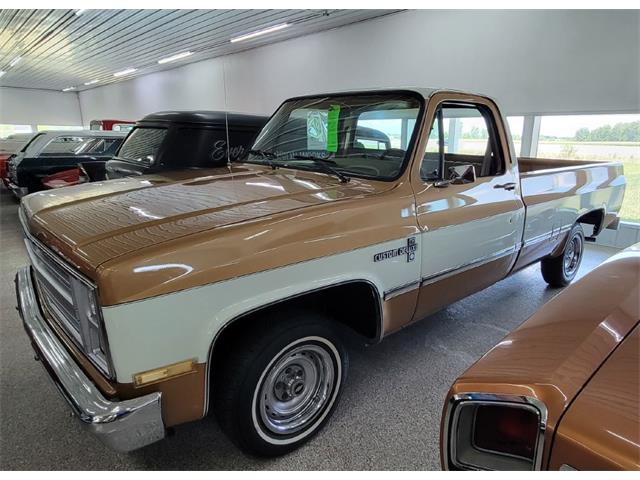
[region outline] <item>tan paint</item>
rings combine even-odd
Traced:
[[[431,231],[518,210],[523,202],[505,191],[492,188],[497,178],[481,178],[471,186],[453,185],[445,189],[437,189],[419,179],[419,169],[426,142],[425,131],[430,128],[437,105],[445,101],[482,103],[492,111],[498,124],[499,141],[504,152],[507,172],[513,177],[518,173],[515,159],[506,155],[509,149],[500,114],[494,103],[485,97],[457,92],[437,92],[429,99],[423,121],[416,126],[421,138],[409,161],[409,166],[396,182],[384,182],[355,179],[343,185],[333,177],[325,174],[244,164],[208,170],[110,181],[68,188],[51,198],[43,194],[27,197],[24,202],[32,233],[98,284],[101,304],[111,305],[143,299],[356,249],[376,243],[405,238],[421,231]]]
[[[513,269],[513,273],[527,266],[540,260],[540,259],[550,255],[552,256],[561,252],[567,240],[568,232],[565,233],[556,237],[547,237],[533,243],[524,245],[521,250]]]
[[[552,439],[562,416],[572,402],[593,374],[637,324],[640,318],[640,250],[628,251],[613,257],[578,282],[570,286],[547,304],[517,329],[506,337],[454,382],[447,397],[458,393],[475,392],[529,396],[543,401],[548,409],[547,439]],[[546,440],[543,467],[547,467],[552,441]],[[605,424],[607,420],[603,417],[596,422]]]
[[[565,463],[579,470],[640,470],[640,327],[636,327],[599,370],[572,404],[562,419],[554,441],[554,445],[549,468],[555,470]]]
[[[383,302],[383,336],[389,335],[407,325],[413,319],[419,291],[417,284],[415,287],[408,291],[393,297]]]
[[[202,363],[193,365],[193,371],[146,386],[139,387],[134,384],[133,379],[131,383],[120,383],[109,380],[98,370],[78,348],[68,335],[57,323],[52,315],[40,304],[47,322],[85,373],[107,399],[128,399],[159,391],[162,395],[162,415],[166,426],[172,426],[202,418],[205,408],[206,364]]]
[[[504,278],[512,263],[512,256],[508,255],[455,274],[449,275],[440,280],[424,283],[421,287],[414,320],[422,319],[457,301],[485,288]]]
[[[498,126],[499,141],[505,157],[507,175],[516,182],[518,169],[515,159],[506,155],[509,149],[500,114],[494,103],[485,97],[454,92],[438,92],[429,99],[422,121],[416,125],[421,139],[410,156],[407,168],[396,182],[382,182],[354,178],[344,185],[331,175],[283,168],[274,171],[265,166],[241,164],[211,170],[168,174],[161,177],[141,177],[72,187],[48,196],[44,194],[28,197],[23,201],[31,233],[59,254],[97,284],[101,304],[105,306],[140,300],[344,252],[425,232],[464,224],[503,213],[515,212],[522,208],[522,200],[493,187],[497,178],[482,178],[473,184],[437,189],[420,179],[419,172],[427,135],[437,106],[444,101],[480,103],[492,110]],[[515,258],[516,252],[506,257],[387,300],[383,305],[385,333],[391,332],[503,277],[508,273]],[[202,414],[206,376],[200,363],[196,373],[157,384],[163,388],[163,402],[169,402],[167,423],[191,420]],[[111,385],[121,395],[139,395],[142,389],[129,390],[128,384]],[[185,408],[179,407],[179,396],[189,391]]]
[[[250,175],[227,175],[116,194],[104,199],[94,200],[42,211],[34,216],[30,223],[32,233],[77,266],[98,284],[102,305],[109,305],[146,298],[257,272],[396,239],[402,239],[416,233],[415,217],[404,214],[413,210],[413,195],[409,186],[401,183],[377,182],[354,179],[348,184],[341,184],[333,177],[318,173],[255,166]],[[378,218],[388,219],[383,226],[379,224]],[[173,264],[176,268],[156,268]]]
[[[205,410],[205,388],[207,380],[206,373],[206,363],[195,364],[193,372],[175,377],[144,387],[137,387],[132,383],[119,383],[115,385],[119,398],[124,399],[135,398],[151,392],[162,392],[162,414],[165,425],[169,427],[203,418]]]

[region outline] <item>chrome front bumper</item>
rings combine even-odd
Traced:
[[[10,180],[7,179],[5,185],[6,183],[7,188],[19,199],[23,197],[28,194],[28,189],[25,187],[20,187],[14,183]]]
[[[133,399],[113,402],[106,399],[75,361],[45,321],[39,307],[33,283],[30,267],[22,267],[16,275],[16,291],[19,309],[26,331],[39,358],[42,362],[56,386],[67,401],[75,414],[89,430],[108,446],[118,451],[131,451],[162,439],[166,435],[161,413],[161,396],[159,392],[149,394]]]

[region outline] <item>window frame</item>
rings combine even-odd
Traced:
[[[403,161],[396,176],[390,177],[380,177],[358,173],[347,172],[349,177],[358,178],[382,182],[395,182],[399,179],[406,173],[408,168],[413,168],[414,165],[413,160],[417,152],[421,142],[421,128],[427,114],[428,104],[431,99],[414,90],[396,89],[380,89],[382,90],[359,91],[353,92],[351,91],[339,92],[328,94],[299,96],[290,98],[281,104],[271,116],[261,131],[256,138],[251,148],[253,149],[258,142],[262,140],[262,136],[268,131],[269,124],[285,107],[287,103],[299,101],[305,101],[323,99],[329,97],[351,96],[394,95],[401,95],[414,98],[418,103],[418,112],[416,116],[411,136],[408,140],[407,147]],[[246,163],[257,165],[264,165],[263,162],[250,160],[245,157],[242,161]],[[289,168],[298,168],[290,166]],[[340,119],[341,123],[344,119]]]
[[[476,172],[476,179],[487,178],[494,178],[507,174],[507,164],[504,150],[497,127],[496,118],[491,108],[487,105],[480,103],[456,100],[445,100],[437,104],[435,109],[433,122],[429,128],[419,169],[420,175],[420,179],[425,183],[431,183],[445,181],[449,179],[444,178],[444,170],[446,159],[444,136],[444,119],[443,110],[447,108],[460,109],[467,109],[472,108],[478,111],[487,124],[488,142],[491,146],[492,152],[498,155],[500,166],[498,172],[494,174],[481,176]],[[439,158],[438,171],[439,175],[438,178],[424,178],[422,174],[422,167],[427,150],[431,133],[436,122],[438,123],[438,148]]]

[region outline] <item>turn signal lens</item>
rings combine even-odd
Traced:
[[[134,385],[138,387],[159,382],[169,378],[190,373],[195,372],[195,360],[192,359],[170,365],[156,369],[143,372],[134,375]]]

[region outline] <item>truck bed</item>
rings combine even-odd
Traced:
[[[518,162],[521,182],[522,196],[527,209],[524,236],[525,245],[547,238],[556,239],[571,228],[578,218],[590,211],[598,210],[604,213],[600,229],[605,228],[615,220],[622,203],[625,185],[622,163],[616,162],[605,162],[553,159],[519,158]],[[591,231],[586,231],[586,235],[592,235]]]

